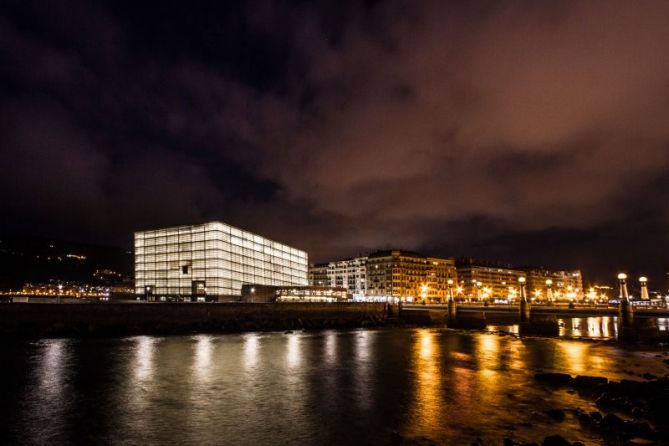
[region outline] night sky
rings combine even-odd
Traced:
[[[309,251],[311,261],[323,261],[380,248],[399,247],[436,255],[461,256],[559,268],[583,268],[586,281],[611,279],[619,270],[650,275],[653,290],[664,280],[669,267],[669,1],[526,1],[421,1],[241,2],[29,1],[4,1],[0,11],[0,229],[7,234],[24,234],[131,247],[133,230],[220,220]]]

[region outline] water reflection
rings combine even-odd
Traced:
[[[194,371],[195,375],[199,380],[201,382],[206,382],[210,376],[212,367],[212,352],[213,348],[212,341],[212,337],[207,335],[202,335],[194,337],[197,340],[195,350]]]
[[[155,338],[147,336],[141,336],[136,338],[135,339],[135,357],[134,361],[135,363],[132,369],[136,381],[139,385],[153,377],[154,346],[156,342]]]
[[[617,324],[617,317],[613,316],[600,316],[596,317],[566,318],[558,318],[557,321],[559,325],[559,336],[565,338],[615,339],[618,333]],[[519,333],[519,328],[518,324],[510,325],[492,324],[488,326],[488,331],[496,332],[496,331],[518,335]],[[664,324],[665,330],[669,326],[669,322],[666,318]],[[658,318],[658,326],[662,327],[660,320]]]
[[[500,336],[489,334],[484,336],[480,336],[478,339],[478,357],[479,363],[482,369],[495,370],[498,368],[500,361],[499,353],[500,345]]]
[[[36,376],[38,380],[37,392],[43,400],[43,404],[35,408],[44,422],[48,420],[55,421],[52,417],[60,417],[65,410],[68,400],[67,389],[66,389],[69,372],[68,365],[70,358],[70,347],[71,341],[63,339],[54,339],[43,342],[36,371]]]
[[[245,369],[249,370],[255,368],[258,363],[258,343],[259,345],[258,335],[255,333],[249,333],[244,335],[244,362],[243,362]]]
[[[537,441],[535,427],[592,444],[598,444],[591,431],[581,429],[576,421],[555,424],[541,416],[546,409],[560,407],[594,408],[593,402],[566,392],[551,393],[534,384],[533,374],[539,369],[568,373],[608,376],[613,379],[629,378],[625,368],[661,375],[666,369],[661,357],[634,349],[629,351],[615,344],[560,339],[522,338],[483,333],[463,333],[447,330],[413,329],[308,332],[291,334],[269,333],[154,338],[147,336],[112,340],[56,340],[30,343],[24,353],[0,344],[0,353],[7,362],[27,371],[24,381],[0,381],[4,404],[15,409],[12,422],[19,436],[40,444],[89,444],[92,438],[106,444],[184,444],[289,444],[378,444],[394,430],[415,437],[425,436],[436,444],[470,444],[478,436],[487,444],[500,444],[505,436],[524,442]],[[605,334],[605,323],[596,326],[586,321],[585,329]]]
[[[494,398],[494,393],[498,391],[499,385],[501,382],[499,368],[501,363],[500,354],[500,337],[496,335],[486,334],[478,338],[477,349],[477,355],[479,372],[478,373],[482,387],[486,389],[484,397]]]
[[[330,365],[336,364],[337,360],[337,332],[333,330],[328,330],[325,335],[325,343],[324,350],[325,362]]]
[[[564,318],[558,319],[560,326],[560,336],[572,338],[585,338],[608,339],[616,338],[617,332],[617,317],[603,316],[598,317],[576,318]]]
[[[286,351],[286,362],[289,368],[293,368],[299,366],[300,360],[300,340],[298,334],[293,333],[293,334],[288,335]]]
[[[440,346],[437,333],[426,329],[418,331],[415,337],[413,352],[414,356],[413,360],[416,376],[416,404],[414,410],[414,417],[419,425],[425,428],[435,426],[442,416],[441,409],[443,405],[442,396],[442,377],[440,371]]]
[[[557,344],[560,353],[563,357],[566,364],[577,374],[582,374],[587,370],[586,363],[587,345],[579,342],[569,341],[565,341]]]
[[[354,381],[356,386],[357,403],[361,409],[366,410],[372,406],[371,395],[372,390],[371,381],[371,370],[373,366],[373,352],[372,339],[375,332],[364,330],[355,333]]]

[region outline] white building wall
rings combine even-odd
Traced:
[[[172,295],[191,296],[193,281],[204,280],[208,295],[241,295],[241,284],[286,285],[307,285],[308,257],[305,252],[219,222],[213,222],[204,224],[135,232],[135,286],[137,294],[143,294],[146,286],[154,287],[154,295]]]

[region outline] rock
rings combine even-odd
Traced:
[[[561,422],[565,420],[566,416],[564,411],[560,409],[551,409],[544,412],[552,419]]]
[[[536,380],[545,382],[550,384],[561,385],[567,385],[572,382],[572,378],[569,374],[561,373],[538,373],[534,375]]]
[[[605,377],[593,376],[588,376],[578,375],[573,379],[573,383],[574,387],[581,388],[594,388],[602,384],[607,384],[609,380]]]
[[[669,396],[665,395],[650,399],[647,406],[651,416],[655,420],[665,422],[669,421],[669,411],[667,411],[667,407],[669,407]]]
[[[592,424],[593,421],[589,414],[583,413],[582,413],[578,415],[578,420],[580,424],[584,426],[588,426]]]
[[[613,402],[613,397],[608,393],[603,393],[595,400],[595,405],[596,403],[597,407],[604,408],[611,407]]]
[[[649,439],[637,437],[631,439],[625,444],[628,446],[652,446],[658,444],[654,441]]]
[[[403,442],[403,436],[399,433],[395,431],[394,430],[391,434],[391,439],[393,443],[399,443]]]
[[[635,418],[644,418],[644,411],[639,407],[634,407],[631,412],[631,415]]]
[[[648,436],[652,433],[652,429],[648,422],[642,421],[628,421],[624,423],[623,428],[625,432],[634,436],[640,436],[638,437]]]
[[[623,419],[612,413],[608,413],[602,420],[600,424],[603,429],[613,431],[619,431],[623,429],[625,422]]]
[[[559,435],[552,435],[544,438],[543,443],[542,441],[542,446],[572,446],[571,442],[570,442],[563,437]]]

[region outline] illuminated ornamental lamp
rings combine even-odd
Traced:
[[[647,284],[648,280],[645,276],[641,276],[639,279],[640,286],[641,290],[641,292],[640,296],[641,300],[650,300],[648,291],[648,287]]]
[[[528,323],[530,319],[530,304],[527,298],[526,291],[526,277],[519,277],[518,280],[520,288],[520,323]]]
[[[453,286],[454,282],[451,278],[447,280],[448,294],[448,323],[454,323],[456,319],[457,310],[455,301],[453,293]]]
[[[553,282],[550,278],[545,281],[546,287],[546,295],[547,301],[552,303],[554,299],[553,295],[552,286]]]
[[[627,281],[627,275],[624,273],[619,273],[617,277],[619,281],[619,316],[625,326],[631,326],[633,323],[633,307],[630,302],[628,293],[626,279]]]

